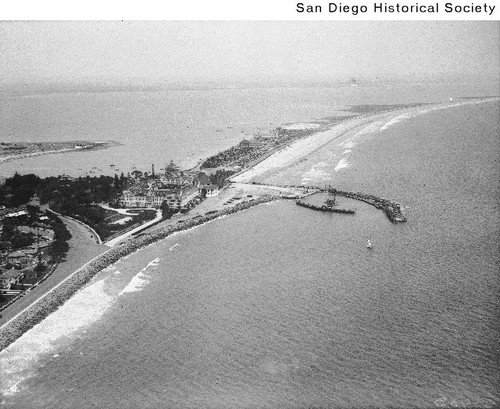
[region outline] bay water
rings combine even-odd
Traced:
[[[33,157],[0,164],[0,177],[8,177],[16,173],[35,173],[42,177],[66,174],[72,176],[126,173],[136,169],[149,172],[153,163],[157,171],[173,160],[184,169],[194,167],[200,160],[237,144],[244,138],[249,138],[258,133],[264,134],[287,123],[310,121],[328,117],[347,114],[342,111],[352,105],[377,104],[405,104],[417,102],[429,103],[446,101],[451,97],[496,95],[500,92],[498,84],[455,83],[443,84],[416,84],[375,84],[357,87],[324,85],[279,87],[275,86],[192,89],[163,89],[144,91],[88,92],[67,92],[26,95],[11,95],[0,92],[0,142],[115,141],[118,145],[108,149]]]

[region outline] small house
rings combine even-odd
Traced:
[[[207,192],[205,193],[206,197],[210,197],[217,196],[219,192],[219,189],[217,185],[211,184],[210,185],[206,185],[200,186],[199,190],[201,194],[203,191]]]
[[[0,275],[0,288],[5,289],[10,289],[12,285],[18,284],[20,280],[24,278],[24,277],[23,273],[19,271],[14,269],[10,269],[1,274]]]
[[[6,260],[7,258],[7,262],[13,265],[23,267],[27,266],[30,262],[31,261],[31,257],[26,254],[22,251],[18,250],[11,253],[7,255]]]

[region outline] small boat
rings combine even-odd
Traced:
[[[370,240],[368,240],[367,245],[367,249],[372,249],[373,248],[371,243]]]

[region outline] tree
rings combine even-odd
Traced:
[[[52,245],[49,250],[49,253],[55,262],[62,260],[65,256],[69,249],[69,245],[66,243],[68,242],[56,240]]]
[[[117,174],[115,174],[114,177],[114,181],[113,185],[115,189],[120,189],[121,183],[120,185],[120,181]]]
[[[46,266],[42,263],[40,262],[35,266],[34,271],[38,274],[36,275],[41,275],[41,273],[45,272],[46,268]]]
[[[2,201],[6,201],[7,204],[14,207],[28,203],[33,195],[35,194],[37,189],[41,182],[41,179],[37,176],[33,174],[21,175],[17,173],[12,177],[7,179],[2,189]]]
[[[54,241],[49,249],[49,253],[53,260],[58,261],[64,258],[69,249],[69,246],[67,242],[72,236],[63,223],[57,216],[53,216],[54,223],[52,225],[54,232]]]
[[[165,173],[169,173],[173,174],[178,173],[180,169],[179,168],[174,162],[172,159],[168,165],[167,165],[165,169]]]
[[[210,178],[211,182],[221,188],[223,187],[228,177],[235,173],[234,171],[228,170],[216,170],[218,171],[214,174],[210,175]]]
[[[120,189],[125,189],[127,186],[128,179],[125,176],[123,172],[122,172],[120,176]]]
[[[137,178],[141,178],[143,175],[143,173],[142,172],[138,170],[135,170],[131,172],[132,176],[137,179]]]
[[[163,219],[167,219],[171,218],[174,213],[175,213],[174,209],[171,209],[166,201],[163,201],[160,207],[160,208],[162,211],[162,217]]]
[[[12,237],[11,238],[11,244],[13,249],[18,249],[28,247],[32,245],[35,241],[35,235],[30,233],[26,233],[15,231]]]

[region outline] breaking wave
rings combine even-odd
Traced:
[[[380,131],[383,131],[392,126],[405,120],[413,117],[417,115],[414,113],[405,113],[394,118],[389,121],[380,128]]]
[[[68,300],[64,306],[53,313],[40,323],[28,331],[20,338],[0,353],[0,371],[2,375],[0,381],[0,394],[4,396],[11,396],[20,390],[19,384],[33,374],[39,366],[39,362],[42,357],[52,354],[52,358],[57,358],[60,354],[54,354],[64,340],[78,331],[82,330],[98,320],[105,312],[112,303],[113,297],[107,294],[104,287],[106,279],[104,279],[90,285]]]
[[[342,158],[338,163],[336,167],[333,169],[337,172],[342,169],[350,167],[349,166],[349,164],[346,158]]]
[[[309,171],[303,174],[302,184],[309,184],[313,182],[318,183],[330,179],[331,175],[328,171],[324,170],[330,165],[324,162],[320,162],[312,167]]]
[[[150,281],[149,280],[150,277],[146,274],[147,270],[151,267],[156,267],[159,263],[160,258],[157,258],[152,261],[144,268],[137,274],[133,277],[129,283],[119,294],[120,296],[126,293],[130,293],[139,291],[143,289]]]

